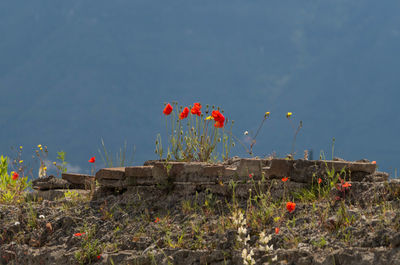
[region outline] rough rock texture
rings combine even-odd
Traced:
[[[334,161],[330,164],[323,161],[291,160],[234,159],[223,164],[185,163],[175,162],[168,168],[160,161],[147,162],[144,166],[101,170],[96,174],[97,186],[92,185],[95,194],[89,198],[91,190],[83,190],[63,199],[65,181],[61,186],[47,184],[45,179],[38,180],[35,187],[58,188],[45,191],[56,193],[61,196],[34,196],[35,201],[13,205],[0,205],[0,264],[180,264],[184,265],[205,264],[243,264],[242,251],[245,246],[238,241],[238,230],[231,218],[235,209],[241,209],[246,219],[245,225],[249,239],[247,247],[254,250],[255,264],[309,264],[328,265],[363,264],[400,264],[400,180],[388,180],[387,173],[375,172],[376,165],[366,162],[353,163],[342,161]],[[346,172],[346,179],[334,186],[321,198],[321,188],[328,186],[327,170],[337,167],[336,173]],[[272,236],[273,251],[259,250],[261,230]],[[290,214],[285,207],[288,200],[296,202],[296,209]],[[80,259],[78,254],[87,253],[93,249],[89,259]],[[285,183],[280,179],[286,176],[290,177]],[[48,182],[59,183],[50,177]],[[324,181],[317,185],[318,177]],[[345,182],[352,186],[342,187]]]

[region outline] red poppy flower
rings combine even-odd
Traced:
[[[98,255],[97,258],[99,261],[101,259],[101,255]]]
[[[200,116],[201,114],[201,104],[199,103],[194,103],[194,105],[191,110],[191,114]]]
[[[250,173],[249,176],[249,178],[252,178],[253,176],[254,175]]]
[[[281,181],[286,182],[288,179],[288,177],[285,177],[281,179],[283,180]]]
[[[223,128],[224,126],[224,122],[217,121],[214,123],[214,127],[219,128]]]
[[[214,120],[219,122],[223,124],[225,120],[225,117],[218,111],[220,110],[215,110],[213,111],[212,112],[212,116],[214,119]]]
[[[157,217],[154,222],[155,223],[157,223],[161,220]]]
[[[343,188],[347,188],[352,186],[350,183],[346,182],[343,184],[342,185]]]
[[[90,163],[95,163],[95,157],[91,157],[88,161]]]
[[[81,233],[75,233],[74,236],[79,237],[85,234],[85,232]]]
[[[322,181],[322,179],[320,178],[318,178],[318,183],[319,185]]]
[[[187,107],[186,106],[180,114],[180,117],[179,117],[181,120],[186,118],[188,116],[189,112],[189,108]]]
[[[294,211],[295,209],[296,204],[293,202],[287,202],[286,207],[289,212],[290,213]]]
[[[370,163],[375,164],[376,164],[376,161],[373,161]]]
[[[164,114],[166,115],[170,115],[173,109],[173,107],[168,103],[165,107],[163,111]]]
[[[275,229],[275,234],[278,234],[280,230],[279,226],[278,228],[277,226]]]
[[[19,175],[17,172],[14,172],[12,175],[12,180],[14,180],[14,181],[18,179]]]

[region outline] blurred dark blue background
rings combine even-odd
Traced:
[[[64,150],[71,171],[87,172],[91,169],[87,160],[97,152],[102,137],[108,148],[116,152],[127,139],[130,150],[136,144],[135,165],[157,157],[154,152],[156,134],[165,132],[165,122],[162,113],[163,103],[175,100],[185,105],[195,102],[222,106],[228,118],[235,120],[234,133],[242,139],[244,130],[255,132],[266,110],[271,112],[271,117],[261,132],[254,150],[257,155],[271,154],[274,150],[280,157],[290,152],[293,130],[284,115],[290,110],[296,123],[302,119],[304,126],[297,137],[296,150],[301,157],[304,149],[313,149],[315,159],[322,149],[330,159],[332,137],[336,138],[335,155],[351,161],[363,158],[377,161],[379,168],[392,174],[399,165],[399,106],[400,30],[399,1],[389,0],[384,2],[339,0],[331,1],[246,1],[242,0],[200,1],[178,0],[169,1],[129,0],[36,0],[2,0],[0,6],[0,153],[13,156],[10,147],[24,146],[24,160],[29,161],[38,143],[49,147],[49,159],[53,161],[57,151]],[[246,155],[238,144],[231,154]]]

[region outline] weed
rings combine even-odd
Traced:
[[[107,205],[107,201],[103,201],[105,202],[100,206],[99,210],[101,214],[101,219],[104,220],[109,220],[113,218],[113,214],[110,210]]]
[[[47,175],[47,167],[45,163],[48,155],[48,151],[47,146],[44,146],[44,147],[40,144],[37,146],[38,148],[35,152],[36,155],[39,160],[40,163],[38,176],[40,177],[38,178],[46,177]]]
[[[65,199],[66,199],[75,203],[77,203],[79,200],[81,196],[80,195],[76,190],[69,190],[65,192],[64,191],[64,195]]]
[[[87,232],[81,236],[81,244],[80,249],[76,252],[75,253],[75,257],[76,261],[80,264],[91,264],[97,260],[99,256],[103,251],[104,247],[103,244],[100,243],[98,239],[95,239],[96,229],[95,225],[88,229],[85,225],[85,229],[83,229]]]
[[[28,221],[28,226],[29,226],[34,229],[37,228],[38,224],[37,217],[37,213],[35,209],[33,207],[31,203],[28,203],[29,213],[27,223]]]
[[[107,167],[122,167],[133,164],[136,148],[134,144],[131,158],[127,161],[126,162],[127,158],[126,156],[128,147],[127,146],[127,141],[125,141],[123,147],[119,149],[119,153],[118,151],[115,156],[115,161],[112,156],[105,146],[104,140],[101,137],[101,148],[103,149],[98,148],[98,152],[103,161],[104,165]]]
[[[249,155],[253,156],[253,148],[256,143],[256,139],[262,127],[269,116],[270,114],[270,112],[266,112],[264,115],[264,117],[259,126],[254,136],[251,135],[251,132],[249,138],[250,136],[251,142],[249,148],[247,148],[245,144],[236,137],[232,135],[236,141],[240,143],[244,148]],[[250,132],[246,131],[244,133],[245,136],[248,136]]]
[[[319,240],[313,241],[315,240],[311,241],[312,245],[314,245],[316,247],[320,248],[324,248],[327,244],[327,242],[325,238],[323,237],[322,236]]]
[[[60,173],[64,173],[67,172],[67,166],[66,168],[67,162],[65,160],[66,154],[65,152],[61,150],[60,152],[57,152],[57,159],[60,160],[61,163],[59,164],[56,163],[58,162],[53,162],[53,163],[57,170],[57,174],[59,177]]]
[[[292,114],[293,113],[289,112],[286,115],[286,116],[290,123],[294,131],[294,135],[292,143],[291,152],[289,156],[293,159],[294,159],[294,155],[295,155],[294,151],[296,140],[296,138],[299,132],[303,125],[302,121],[300,121],[298,127],[297,125],[297,129],[293,123],[291,118]]]
[[[28,176],[24,176],[24,172],[22,171],[8,173],[9,158],[0,156],[0,202],[7,203],[17,203],[21,202],[25,195],[26,191],[31,184],[28,180]]]

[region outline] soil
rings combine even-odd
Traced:
[[[92,198],[77,194],[56,200],[25,201],[15,205],[0,205],[0,264],[177,264],[187,265],[196,264],[245,264],[242,257],[243,248],[253,249],[255,264],[316,264],[321,265],[368,264],[400,264],[400,181],[396,179],[378,182],[372,182],[367,180],[353,181],[345,194],[333,188],[325,198],[307,200],[306,196],[294,198],[289,192],[284,199],[271,199],[277,196],[268,193],[268,189],[258,190],[256,183],[249,181],[246,185],[253,191],[237,197],[233,191],[228,197],[213,193],[208,189],[199,187],[195,192],[186,193],[179,187],[168,188],[155,186],[140,186],[118,191],[98,188]],[[231,217],[236,209],[241,209],[246,219],[245,226],[250,239],[245,246],[238,241],[238,230]],[[273,250],[259,250],[261,230],[273,236],[268,245],[273,245]],[[296,201],[295,210],[291,213],[286,210],[286,203],[288,199]],[[271,180],[266,186],[271,185],[282,180]],[[261,193],[266,204],[262,205],[261,195],[257,197]]]

